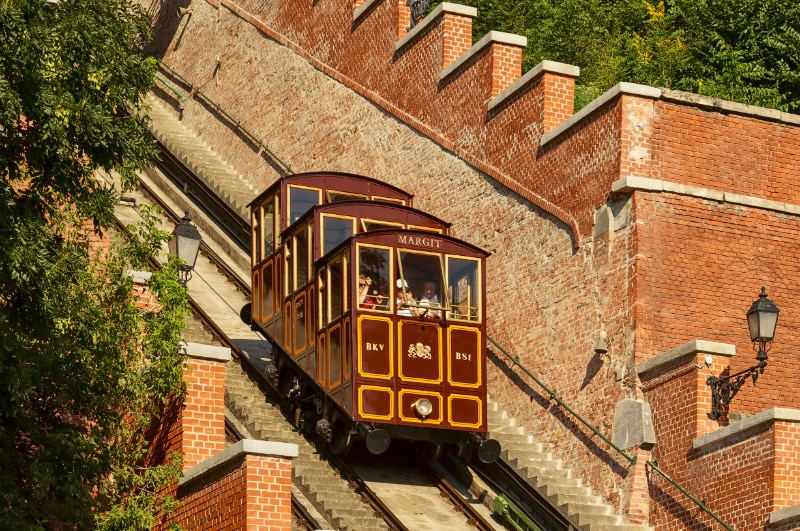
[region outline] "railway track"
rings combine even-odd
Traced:
[[[328,475],[340,480],[339,488],[353,492],[378,524],[373,528],[398,530],[448,527],[452,529],[501,529],[498,524],[491,521],[490,512],[477,500],[464,498],[465,488],[459,489],[433,469],[429,469],[425,481],[417,479],[401,487],[408,466],[400,464],[392,471],[382,470],[383,477],[376,483],[380,486],[391,485],[396,499],[398,490],[404,490],[400,500],[426,499],[425,511],[419,511],[420,504],[411,502],[392,507],[384,501],[387,497],[378,495],[366,480],[345,461],[325,454],[323,449],[292,427],[292,419],[285,416],[274,388],[264,374],[270,357],[268,343],[262,338],[242,338],[238,331],[229,334],[224,321],[220,324],[217,316],[206,310],[206,304],[196,298],[193,288],[196,283],[214,284],[212,291],[221,292],[220,279],[243,300],[249,295],[249,288],[240,267],[228,260],[228,255],[213,245],[204,245],[202,255],[209,263],[204,266],[198,264],[195,276],[189,285],[193,312],[210,339],[231,348],[235,359],[229,371],[241,382],[249,382],[257,394],[248,396],[235,389],[226,392],[226,402],[236,414],[238,424],[257,428],[254,437],[303,444],[307,449],[296,462],[297,468],[303,468],[302,459],[305,452],[312,464],[307,467],[317,470],[319,463],[330,469]],[[296,529],[372,529],[374,525],[363,522],[351,524],[335,516],[310,517],[309,506],[325,505],[318,499],[303,503],[300,498],[314,498],[316,486],[304,479],[300,482],[303,488],[293,500]],[[184,206],[176,205],[175,191],[190,188],[173,181],[173,190],[168,194],[149,179],[143,179],[143,196],[133,198],[133,203],[147,200],[161,204],[165,212],[171,212],[172,222],[176,223]],[[273,425],[265,426],[261,410],[266,408],[281,413]],[[216,225],[220,220],[237,214],[223,209],[211,218]],[[432,514],[443,520],[429,527],[419,522]],[[232,439],[242,436],[234,430],[228,429]],[[215,272],[219,277],[215,282],[208,281]],[[260,403],[255,413],[250,406]],[[255,348],[256,341],[262,343],[261,349]],[[229,302],[228,314],[235,309]],[[219,310],[218,305],[211,304],[212,309]],[[431,490],[438,494],[431,497]]]
[[[143,181],[145,193],[151,201],[161,203],[165,211],[171,213],[172,221],[177,222],[184,210],[202,211],[203,215],[195,218],[195,222],[205,232],[219,232],[216,243],[206,242],[203,247],[203,254],[209,261],[208,271],[200,278],[221,273],[243,301],[249,294],[249,238],[244,206],[232,200],[232,192],[225,192],[222,185],[211,186],[187,168],[181,160],[162,147],[163,154],[160,169],[152,171]],[[525,529],[569,530],[580,528],[569,515],[552,504],[540,491],[528,484],[508,465],[500,463],[473,470],[462,469],[455,474],[468,483],[480,478],[504,492],[530,515],[534,525]],[[208,314],[203,319],[219,341],[235,345],[234,352],[238,352],[239,362],[253,380],[262,378],[271,360],[271,353],[266,341],[248,329],[249,335],[238,333],[237,337],[227,337],[224,331],[234,326],[229,317]],[[473,526],[482,529],[497,528],[497,523],[481,522],[482,516],[472,516],[468,502],[466,507],[458,509]],[[383,507],[377,502],[369,502],[375,512],[385,518],[390,529],[403,529],[401,522],[392,523],[391,510]],[[340,467],[336,472],[349,481],[357,476]],[[270,394],[269,382],[257,384],[261,393]],[[214,302],[198,300],[197,308],[214,307]],[[355,479],[352,488],[370,495],[368,486],[361,488]],[[447,487],[442,483],[438,490],[442,492],[459,490]],[[238,314],[238,309],[230,304],[228,308]]]

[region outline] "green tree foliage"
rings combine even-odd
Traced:
[[[576,107],[581,107],[620,81],[625,81],[694,92],[744,103],[791,111],[800,107],[800,4],[790,0],[519,0],[464,0],[463,3],[479,8],[473,31],[476,41],[491,29],[525,35],[529,43],[523,53],[524,71],[546,59],[580,66],[581,74],[576,83]]]
[[[92,238],[111,226],[119,192],[96,178],[96,170],[119,171],[124,190],[136,185],[135,171],[155,156],[155,145],[142,121],[129,111],[138,108],[152,81],[156,64],[141,53],[149,32],[149,18],[143,10],[123,0],[0,0],[0,273],[0,529],[150,529],[155,508],[172,502],[159,494],[159,489],[179,472],[177,461],[150,468],[141,467],[146,444],[141,435],[167,397],[182,393],[181,370],[183,360],[176,346],[187,308],[185,290],[177,281],[177,266],[173,261],[152,276],[150,287],[162,306],[157,311],[137,308],[129,269],[143,270],[168,234],[158,229],[152,210],[142,209],[143,224],[131,228],[132,237],[113,242],[109,248],[92,248]]]

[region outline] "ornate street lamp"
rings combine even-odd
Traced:
[[[763,286],[759,298],[751,306],[747,313],[748,326],[753,347],[757,352],[756,358],[758,364],[740,372],[724,377],[711,376],[707,379],[707,383],[712,389],[712,409],[708,416],[714,420],[718,420],[723,414],[723,409],[725,409],[744,383],[750,378],[755,386],[759,375],[763,373],[768,361],[767,353],[774,338],[778,318],[779,310],[773,301],[769,300]]]
[[[406,5],[411,9],[410,23],[410,27],[406,29],[409,31],[415,27],[418,23],[418,22],[424,18],[431,0],[407,0]]]
[[[169,253],[176,256],[182,260],[180,268],[180,276],[179,280],[182,285],[186,286],[192,275],[192,272],[195,266],[202,238],[197,228],[191,222],[188,211],[186,211],[184,216],[173,232],[173,237],[169,242]]]

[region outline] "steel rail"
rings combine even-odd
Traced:
[[[591,431],[632,464],[635,464],[637,460],[636,456],[631,456],[618,447],[595,427],[573,410],[556,395],[555,391],[551,390],[520,362],[518,356],[513,356],[509,353],[491,337],[487,336],[488,340],[526,374],[541,387],[546,391],[549,400],[554,401],[563,409],[568,412],[576,419],[591,430]],[[706,513],[728,530],[733,531],[732,527],[721,519],[705,505],[705,503],[699,500],[692,495],[683,487],[665,473],[658,468],[657,461],[646,461],[644,464],[657,472]]]
[[[210,106],[227,120],[246,137],[258,146],[260,151],[267,153],[282,173],[289,175],[295,172],[273,152],[270,150],[268,146],[246,128],[235,118],[226,111],[218,104],[197,88],[196,85],[187,80],[180,74],[164,62],[159,60],[159,66],[164,68],[168,73],[182,83],[190,88],[189,99],[196,95],[203,99]],[[180,101],[182,106],[187,97],[183,97]],[[181,96],[179,92],[172,90],[175,92]],[[161,81],[166,84],[166,81]]]
[[[563,515],[541,494],[521,480],[518,475],[510,466],[503,464],[504,470],[503,474],[513,479],[506,482],[509,484],[526,485],[528,489],[519,487],[510,499],[538,516],[533,520],[548,522],[550,527],[546,529],[562,529],[569,530],[578,529],[570,521],[569,517]],[[279,401],[283,401],[274,386],[250,361],[246,354],[243,354],[223,331],[219,329],[219,336],[230,345],[235,357],[242,361],[242,367],[252,376],[262,390]],[[388,508],[383,505],[366,484],[358,487],[368,496],[372,496],[377,502],[369,502],[378,513],[382,515],[391,527],[398,530],[405,529]],[[246,285],[226,266],[224,258],[217,256],[203,244],[202,249],[214,262],[218,264],[246,295],[250,294],[250,288]],[[226,233],[232,230],[224,219],[239,218],[226,204],[223,210],[228,214],[215,216],[219,225]],[[171,169],[184,167],[181,162],[173,158],[170,167],[161,166],[168,174]],[[198,179],[184,168],[179,176],[193,183]],[[341,459],[331,456],[330,460],[336,463],[340,470],[350,469]],[[180,189],[184,189],[184,182],[172,175],[167,175]],[[154,190],[147,189],[149,196],[155,201],[159,202],[158,193]],[[239,241],[247,240],[246,251],[249,247],[249,226],[245,233],[248,237],[240,236]],[[211,324],[211,319],[195,304],[198,314],[206,315],[206,321]],[[356,474],[351,471],[348,477],[357,478]],[[497,469],[489,475],[496,477]],[[174,215],[170,214],[174,221],[179,221]],[[499,489],[508,495],[505,489]],[[491,482],[487,476],[486,481]]]
[[[494,531],[495,527],[484,518],[461,494],[452,484],[430,465],[425,465],[422,470],[435,484],[438,489],[453,503],[456,508],[464,513],[469,523],[481,531]]]

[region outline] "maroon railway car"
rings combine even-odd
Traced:
[[[252,202],[252,325],[263,332],[276,347],[271,376],[292,409],[296,424],[323,437],[335,453],[345,453],[354,440],[363,439],[371,453],[385,452],[392,438],[422,442],[430,457],[436,457],[445,443],[473,447],[482,461],[493,461],[500,452],[497,442],[486,438],[485,251],[448,236],[449,224],[410,207],[412,196],[378,181],[348,174],[317,173],[291,176],[281,180]]]

